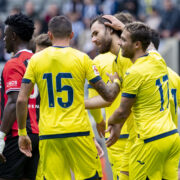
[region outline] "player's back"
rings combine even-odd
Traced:
[[[138,134],[144,139],[175,129],[175,127],[172,121],[169,108],[169,91],[168,74],[166,65],[163,59],[159,56],[151,55],[149,54],[136,60],[135,64],[126,72],[125,82],[125,86],[130,86],[129,90],[125,88],[124,92],[128,93],[133,95],[136,94],[136,100],[133,106],[132,111],[134,115],[135,121],[135,127]]]
[[[34,55],[31,60],[36,80],[40,93],[41,98],[40,111],[40,122],[39,126],[40,130],[40,135],[68,133],[89,131],[89,125],[86,112],[85,114],[84,95],[84,89],[85,77],[89,80],[96,81],[98,76],[94,73],[91,61],[87,55],[81,52],[70,47],[50,47]]]

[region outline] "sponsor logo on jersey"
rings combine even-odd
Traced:
[[[11,82],[7,82],[6,86],[8,87],[12,87],[17,86],[17,81],[9,81]]]

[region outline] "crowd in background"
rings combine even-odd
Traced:
[[[165,38],[174,37],[180,39],[180,1],[178,0],[65,0],[67,1],[59,0],[37,0],[39,1],[31,0],[0,0],[0,62],[5,61],[9,59],[9,55],[5,52],[4,48],[3,39],[4,25],[3,21],[8,15],[22,12],[24,13],[33,19],[35,24],[35,30],[34,37],[44,32],[47,32],[47,24],[51,18],[57,15],[64,15],[68,16],[72,23],[74,35],[72,42],[72,46],[87,53],[93,58],[96,54],[96,50],[94,46],[91,41],[91,35],[89,27],[92,18],[99,14],[114,14],[122,11],[125,12],[130,12],[134,16],[136,20],[142,21],[146,23],[152,28],[156,30],[161,34],[161,38]]]

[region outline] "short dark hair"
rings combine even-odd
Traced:
[[[70,36],[71,32],[72,34],[72,25],[69,19],[65,16],[56,16],[52,18],[49,23],[48,26],[49,31],[53,33],[52,34],[55,36],[53,37],[62,38]]]
[[[160,35],[156,30],[152,29],[151,30],[151,41],[156,49],[157,50],[158,50],[160,42]]]
[[[49,38],[48,34],[42,33],[44,34],[41,34],[35,38],[35,43],[38,45],[47,47],[52,46],[52,43]]]
[[[132,42],[140,41],[142,45],[142,49],[145,51],[149,45],[151,41],[151,28],[145,24],[140,22],[135,22],[125,25],[124,31],[125,30],[127,30],[131,35],[130,34]]]
[[[125,24],[132,23],[134,20],[133,16],[129,13],[119,12],[121,13],[118,13],[114,14],[115,17],[124,24],[127,25]]]
[[[29,41],[31,39],[34,32],[34,22],[27,16],[21,13],[17,14],[8,16],[6,20],[5,21],[5,25],[9,25],[12,29],[19,37],[21,40],[25,41]]]
[[[107,22],[111,23],[111,21],[103,17],[103,15],[99,15],[95,17],[95,18],[91,20],[90,24],[90,28],[91,28],[93,24],[97,21],[101,24],[103,24],[104,26],[109,28],[113,30],[113,32],[119,36],[120,38],[121,32],[121,31],[114,30],[114,29],[108,26],[107,26],[103,23]]]

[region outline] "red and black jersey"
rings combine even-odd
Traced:
[[[1,119],[2,121],[4,106],[5,108],[8,98],[7,94],[14,91],[20,91],[21,83],[29,60],[33,54],[30,51],[26,50],[21,50],[10,60],[5,64],[1,77]],[[38,134],[39,132],[38,128],[39,112],[39,102],[40,98],[39,98],[37,86],[36,85],[29,99],[28,104],[28,113],[26,126],[27,130],[27,134],[28,133]],[[10,131],[7,135],[7,139],[9,137],[17,136],[18,134],[18,127],[17,120],[16,120],[13,125]]]

